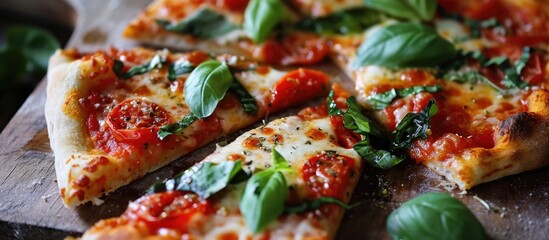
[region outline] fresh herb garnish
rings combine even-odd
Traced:
[[[214,60],[210,60],[202,63],[193,70],[184,84],[185,100],[191,111],[197,118],[205,118],[211,115],[215,109],[217,105],[223,98],[234,80],[232,75],[226,63]]]
[[[327,204],[335,204],[347,210],[352,208],[356,205],[348,205],[346,204],[342,201],[338,199],[330,197],[323,197],[325,196],[317,198],[311,201],[306,201],[296,205],[290,206],[286,206],[284,210],[284,213],[300,213],[308,211],[315,210],[321,207],[322,205]]]
[[[126,79],[130,78],[134,76],[143,74],[155,69],[163,68],[162,67],[166,62],[166,58],[162,56],[158,55],[156,55],[151,58],[151,60],[144,64],[130,68],[129,70],[123,73],[122,71],[123,69],[123,64],[124,63],[119,60],[115,59],[114,61],[113,70],[117,76],[121,78]]]
[[[428,92],[433,93],[439,91],[442,87],[439,85],[434,85],[432,86],[415,86],[407,88],[401,89],[392,89],[388,91],[381,93],[375,94],[368,97],[368,101],[373,109],[377,110],[381,110],[387,107],[394,99],[399,98],[405,97],[409,95],[416,94],[422,92]]]
[[[250,95],[240,82],[235,79],[229,88],[229,90],[235,94],[242,105],[243,109],[244,112],[252,115],[256,115],[258,111],[258,108],[257,103],[254,97]]]
[[[396,150],[403,150],[409,148],[414,140],[421,138],[422,139],[426,139],[428,135],[427,132],[430,126],[429,122],[430,118],[436,114],[438,110],[437,106],[434,100],[435,99],[431,99],[426,106],[418,113],[408,113],[401,121],[398,125],[393,133],[395,137],[394,141],[392,143],[392,148]]]
[[[273,163],[271,168],[262,171],[252,176],[247,183],[240,201],[240,210],[244,218],[249,229],[255,233],[261,232],[267,225],[276,219],[284,212],[284,206],[288,193],[288,189],[286,181],[282,171],[290,169],[287,162],[278,152],[275,148],[272,149]]]
[[[178,133],[182,131],[189,126],[195,121],[199,119],[195,115],[191,113],[190,113],[186,115],[185,115],[181,121],[161,127],[158,132],[158,138],[161,140],[165,139],[167,136]]]
[[[247,179],[248,175],[243,170],[240,161],[227,161],[217,164],[206,162],[194,166],[178,175],[172,179],[167,180],[166,182],[156,184],[149,189],[147,193],[154,193],[168,191],[190,191],[196,193],[201,199],[206,199],[225,188],[229,184],[233,184],[241,182]]]
[[[373,10],[366,8],[353,8],[351,9],[342,11],[326,16],[314,18],[312,17],[306,18],[294,25],[296,29],[304,31],[312,31],[317,33],[326,35],[337,34],[344,34],[361,33],[366,29],[380,22],[381,22],[381,14]]]
[[[391,168],[406,159],[405,154],[395,153],[391,152],[393,151],[381,149],[377,149],[373,147],[370,141],[370,137],[363,137],[363,140],[357,143],[352,148],[363,158],[371,165],[377,168],[383,169],[387,169]]]
[[[343,116],[344,124],[346,128],[355,132],[361,135],[369,136],[373,136],[380,137],[382,134],[380,128],[371,120],[362,114],[361,108],[360,106],[354,97],[349,97],[346,102],[347,102],[348,109]]]
[[[243,28],[247,35],[253,39],[255,43],[262,43],[268,36],[277,24],[281,22],[285,15],[285,8],[283,4],[280,0],[251,0],[248,4],[245,11],[244,18]]]
[[[462,73],[462,72],[451,71],[451,72],[446,73],[442,78],[449,81],[453,81],[461,83],[476,83],[481,82],[486,84],[503,95],[507,95],[508,94],[508,90],[503,89],[488,79],[478,72],[476,71],[470,71]]]
[[[437,0],[364,0],[365,5],[371,8],[388,14],[394,17],[407,19],[412,20],[431,20],[434,16],[437,6]]]
[[[168,72],[168,80],[172,81],[176,80],[179,75],[185,74],[189,73],[193,71],[195,67],[188,61],[177,61],[169,65]]]
[[[157,19],[156,23],[165,29],[165,30],[178,33],[189,34],[198,38],[208,39],[224,35],[229,32],[237,28],[235,25],[226,20],[226,19],[223,15],[211,10],[207,8],[202,8],[202,9],[188,17],[184,19],[180,22],[176,24],[172,24],[167,20],[161,19]]]
[[[431,27],[425,26],[418,23],[397,23],[380,29],[375,32],[362,43],[357,53],[357,56],[352,65],[356,68],[367,65],[375,65],[387,67],[434,67],[449,60],[453,59],[456,54],[456,49],[452,44],[443,38]]]
[[[7,29],[5,33],[6,40],[5,45],[0,46],[0,88],[9,87],[14,85],[28,73],[33,75],[40,76],[46,72],[50,56],[61,46],[53,35],[46,31],[40,28],[27,26],[16,26]]]
[[[400,207],[391,213],[387,220],[387,230],[390,236],[394,239],[486,239],[487,236],[482,225],[472,212],[461,202],[447,194],[441,193],[427,193],[402,204]]]

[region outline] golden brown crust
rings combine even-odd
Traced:
[[[546,90],[537,90],[532,93],[528,100],[528,112],[519,113],[510,116],[501,122],[498,128],[495,147],[490,149],[480,148],[468,149],[461,154],[445,161],[425,161],[424,164],[446,178],[456,183],[463,190],[468,189],[476,185],[507,176],[543,167],[549,165],[549,121],[549,92]]]

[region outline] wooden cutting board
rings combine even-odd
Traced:
[[[141,179],[104,197],[105,203],[99,206],[86,205],[73,209],[64,208],[55,181],[54,159],[50,148],[43,111],[45,100],[45,78],[30,96],[8,125],[0,135],[0,238],[59,238],[69,235],[78,235],[99,220],[120,215],[125,209],[128,202],[137,198],[153,183],[170,177],[213,152],[216,143],[210,144]],[[465,193],[447,188],[445,181],[422,166],[410,162],[386,171],[367,167],[352,199],[354,203],[361,202],[359,206],[348,211],[343,219],[336,239],[389,239],[384,226],[389,213],[403,202],[423,193],[435,191],[449,192],[466,204],[481,221],[493,239],[549,239],[549,168],[523,173],[479,186]],[[148,0],[68,0],[75,9],[78,17],[75,30],[67,47],[76,47],[83,51],[91,51],[111,46],[130,48],[137,44],[121,38],[121,31],[128,21],[147,5]],[[350,82],[330,62],[326,62],[313,66],[338,76],[338,80],[349,86]],[[221,139],[230,141],[243,131]],[[295,113],[297,108],[270,119]]]

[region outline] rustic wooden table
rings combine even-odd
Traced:
[[[76,236],[100,219],[117,216],[125,210],[128,202],[139,197],[148,186],[155,182],[172,176],[208,155],[215,149],[215,143],[210,144],[173,163],[138,180],[104,198],[105,204],[98,206],[84,205],[73,210],[64,207],[59,197],[55,176],[53,156],[49,144],[43,111],[45,99],[45,78],[32,93],[0,135],[0,223],[0,239],[58,239],[69,235]],[[481,221],[493,239],[549,239],[549,167],[512,176],[476,187],[466,193],[449,188],[442,178],[432,173],[425,168],[409,162],[387,171],[367,167],[352,199],[354,203],[361,202],[359,206],[348,211],[344,217],[336,239],[389,239],[384,226],[389,213],[403,202],[423,193],[435,191],[449,192],[466,204]],[[128,48],[136,44],[121,38],[120,34],[124,25],[147,4],[148,0],[101,0],[89,1],[70,0],[78,15],[76,28],[68,45],[84,51],[96,50],[110,45]],[[327,60],[315,67],[339,76],[338,80],[349,86],[349,81]],[[239,133],[228,136],[223,140],[233,140]],[[297,112],[297,108],[280,115],[288,115]]]

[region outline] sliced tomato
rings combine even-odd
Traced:
[[[161,229],[175,229],[182,233],[187,232],[187,227],[190,219],[195,215],[201,213],[207,213],[210,209],[210,205],[208,201],[202,200],[195,194],[176,191],[171,191],[144,196],[135,202],[130,204],[123,216],[133,220],[144,223],[147,227],[150,233],[156,233]]]
[[[157,135],[158,131],[161,126],[166,125],[173,122],[172,118],[164,108],[154,103],[144,99],[128,99],[115,106],[106,118],[106,122],[116,139],[123,142],[142,143],[152,142],[158,140]]]
[[[223,8],[228,9],[232,11],[239,12],[244,12],[244,11],[248,4],[249,0],[210,0],[216,2],[217,5]]]
[[[325,40],[315,35],[293,34],[285,36],[282,40],[270,39],[260,46],[260,50],[255,57],[264,61],[265,63],[278,65],[313,64],[322,60],[328,53],[329,49]]]
[[[328,89],[329,77],[322,72],[314,70],[300,68],[300,69],[290,72],[283,76],[273,88],[270,103],[270,111],[275,112],[285,108],[289,106],[303,103],[313,98],[326,95]]]
[[[360,135],[352,131],[351,131],[344,126],[343,117],[339,116],[330,116],[330,121],[335,131],[336,138],[339,145],[345,148],[349,149],[353,147],[353,145],[360,141],[361,139]]]
[[[349,183],[349,178],[354,174],[358,174],[354,172],[355,166],[355,160],[349,157],[330,152],[323,152],[308,160],[304,165],[302,169],[302,178],[311,191],[313,197],[315,198],[323,196],[332,197],[342,199],[344,196],[346,187]]]

